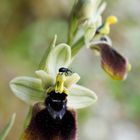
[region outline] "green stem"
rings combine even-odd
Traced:
[[[77,14],[75,10],[76,8],[77,10],[76,6],[78,1],[76,0],[75,0],[71,13],[70,17],[69,26],[68,37],[67,44],[71,46],[73,44],[74,38],[77,33],[78,29],[78,20],[76,14]]]
[[[23,129],[26,129],[31,119],[32,113],[32,107],[30,105],[29,110],[26,117],[24,122]]]
[[[67,44],[71,46],[73,42],[75,36],[78,30],[78,23],[77,18],[73,15],[71,15],[69,27],[68,38]]]
[[[29,110],[25,119],[24,122],[22,133],[20,139],[21,140],[22,140],[22,139],[24,132],[28,125],[31,119],[32,115],[32,107],[30,105]]]
[[[85,44],[84,40],[84,36],[82,36],[74,45],[73,44],[71,48],[72,52],[72,59],[75,55],[76,57],[76,55],[84,45]]]

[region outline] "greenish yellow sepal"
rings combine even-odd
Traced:
[[[31,77],[23,76],[21,77],[17,77],[12,80],[11,79],[10,86],[10,87],[14,94],[23,101],[24,101],[29,104],[32,105],[36,102],[41,101],[44,99],[44,89],[42,87],[42,83],[40,79]]]
[[[91,105],[97,101],[97,95],[92,91],[91,90],[79,85],[75,84],[76,85],[70,86],[72,87],[68,89],[69,93],[68,100],[68,107],[72,108],[79,109],[87,107]]]

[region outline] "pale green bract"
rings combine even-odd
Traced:
[[[45,70],[38,70],[35,72],[37,76],[37,78],[29,77],[25,76],[14,78],[10,83],[10,87],[14,94],[23,101],[29,104],[29,105],[33,105],[37,102],[43,101],[41,102],[43,102],[46,96],[47,89],[54,86],[56,78],[59,68],[64,67],[68,67],[70,64],[72,59],[71,58],[71,47],[68,45],[63,43],[56,46],[53,46],[50,50],[49,55],[47,52],[47,57],[43,57],[46,59],[46,63],[44,69]],[[64,86],[68,91],[68,107],[72,107],[75,109],[83,108],[88,106],[94,103],[97,99],[97,98],[96,94],[92,91],[86,88],[76,84],[79,81],[80,77],[77,73],[73,73],[71,76],[67,76],[65,82],[64,81]]]

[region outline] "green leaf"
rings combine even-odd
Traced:
[[[36,102],[40,101],[44,99],[44,92],[42,87],[42,83],[40,79],[30,77],[26,77],[22,76],[24,77],[18,77],[14,79],[10,82],[10,87],[14,94],[19,98],[29,104],[34,104]]]
[[[46,69],[49,74],[53,77],[54,80],[55,78],[59,68],[64,67],[68,67],[71,61],[71,50],[70,46],[69,46],[66,44],[63,43],[58,45],[54,48],[53,48],[49,54],[46,65]]]
[[[78,21],[76,17],[74,16],[76,15],[71,15],[71,21],[70,19],[69,29],[68,42],[69,45],[73,45],[72,44],[74,40],[74,36],[75,38],[78,28]]]
[[[14,113],[5,127],[0,133],[0,140],[5,140],[5,138],[6,138],[14,123],[16,114]]]
[[[85,39],[83,35],[74,45],[72,45],[71,49],[72,53],[71,51],[72,55],[72,60],[80,50],[85,44]]]
[[[42,69],[43,71],[46,65],[46,62],[49,54],[52,48],[54,48],[56,43],[57,38],[57,34],[56,36],[55,34],[54,39],[50,45],[46,50],[43,56],[39,65],[39,68],[37,69]]]
[[[86,88],[79,85],[75,85],[77,84],[74,85],[70,88],[68,89],[69,93],[68,98],[68,107],[77,109],[84,108],[93,104],[97,99],[97,98],[96,94],[92,91]]]

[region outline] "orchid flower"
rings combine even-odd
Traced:
[[[112,43],[111,39],[109,37],[110,29],[111,31],[110,26],[117,23],[118,21],[117,17],[115,16],[110,16],[105,19],[107,20],[102,20],[102,14],[106,7],[106,3],[101,1],[102,0],[78,0],[73,9],[71,16],[71,21],[70,23],[68,43],[72,45],[72,57],[75,57],[77,53],[84,46],[85,46],[90,49],[94,51],[92,52],[98,51],[101,57],[101,65],[105,72],[109,74],[113,79],[118,80],[122,80],[126,79],[127,73],[131,70],[131,66],[128,60],[125,58],[118,52],[116,50]]]
[[[67,69],[71,63],[71,49],[69,45],[63,43],[55,46],[53,44],[50,49],[45,62],[44,68],[39,70],[35,71],[37,77],[31,77],[23,76],[15,78],[10,82],[10,85],[11,89],[16,96],[30,105],[33,106],[32,117],[31,121],[23,137],[23,139],[28,139],[32,140],[36,137],[38,137],[42,140],[41,137],[40,132],[39,132],[42,128],[42,124],[40,129],[39,125],[37,128],[34,124],[34,120],[33,118],[38,116],[38,114],[45,110],[49,110],[49,115],[43,115],[45,116],[43,117],[52,115],[53,119],[51,120],[53,126],[53,122],[57,121],[55,117],[59,117],[61,118],[63,122],[67,117],[71,118],[66,121],[71,121],[68,123],[72,123],[74,124],[71,131],[66,135],[66,137],[71,138],[76,138],[76,122],[74,110],[77,109],[83,108],[93,104],[97,99],[97,97],[95,93],[91,90],[76,83],[79,81],[80,77],[77,73],[73,72],[69,75],[67,75],[64,73],[59,71],[60,68],[65,68]],[[57,102],[56,98],[66,98],[66,113],[65,113],[61,111],[55,111],[55,114],[51,107],[51,112],[48,105],[48,101],[49,96],[54,97],[55,97],[56,102]],[[45,129],[50,129],[46,132],[42,132],[48,139],[54,137],[58,136],[56,137],[64,138],[65,136],[64,134],[60,136],[59,137],[56,130],[52,131],[55,133],[51,134],[50,133],[51,128],[46,128],[45,126]],[[60,130],[60,133],[63,133],[63,129],[65,129],[58,126]],[[45,118],[43,122],[47,121],[47,118]],[[55,108],[59,107],[55,104]],[[49,127],[49,123],[45,125]],[[65,128],[68,129],[66,124]],[[72,114],[71,117],[68,114]],[[35,120],[35,125],[37,123]],[[49,104],[50,106],[50,101],[49,100]],[[54,127],[56,127],[55,124]],[[38,131],[35,130],[38,129]],[[54,106],[55,102],[53,105]],[[73,121],[70,120],[72,119]]]
[[[59,68],[64,67],[68,68],[71,62],[71,47],[66,44],[60,44],[50,49],[52,50],[50,52],[48,55],[44,69],[45,70],[39,70],[35,71],[37,77],[29,77],[25,76],[17,77],[12,80],[11,79],[10,85],[11,89],[16,96],[30,105],[34,105],[34,103],[38,102],[43,101],[46,95],[48,90],[52,88],[55,88],[56,84],[56,78],[59,73],[59,71],[58,73]],[[66,77],[66,78],[67,79],[60,81],[65,83],[64,84],[63,90],[66,89],[68,96],[68,107],[71,107],[77,109],[85,107],[92,104],[93,103],[97,100],[97,98],[96,94],[92,91],[76,83],[79,81],[80,77],[77,73],[73,73],[72,75]]]

